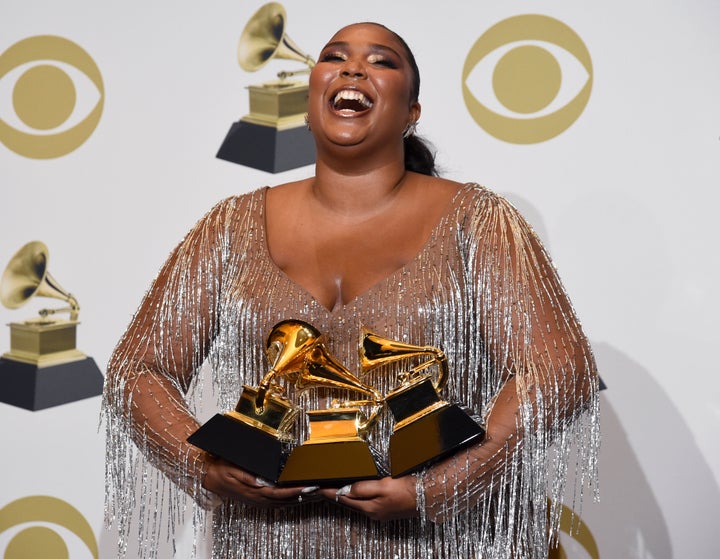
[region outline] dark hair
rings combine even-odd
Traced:
[[[412,134],[404,139],[404,157],[405,169],[411,171],[430,176],[438,176],[439,174],[435,165],[435,153],[427,142],[415,134]],[[373,22],[365,22],[370,24],[382,27],[394,36],[404,48],[407,61],[409,63],[412,74],[412,79],[411,102],[417,102],[419,98],[420,82],[420,75],[418,66],[413,53],[404,39],[394,31],[381,24]]]

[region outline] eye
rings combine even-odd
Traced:
[[[574,31],[561,22],[546,16],[524,15],[505,20],[495,25],[479,38],[470,50],[463,71],[463,95],[468,109],[475,121],[487,132],[499,139],[513,143],[524,144],[541,142],[557,136],[574,123],[586,106],[592,86],[592,64],[586,47]]]
[[[13,151],[26,157],[40,159],[59,157],[71,152],[84,143],[96,128],[104,106],[104,87],[98,67],[92,59],[81,47],[66,39],[54,36],[36,36],[21,41],[13,45],[0,55],[0,141]]]
[[[320,62],[332,62],[343,61],[347,58],[343,54],[335,52],[330,52],[326,54],[323,54],[320,58]]]
[[[381,66],[389,68],[397,68],[397,64],[391,59],[385,56],[373,54],[368,57],[368,62],[373,65]]]
[[[49,496],[35,496],[23,498],[12,502],[0,509],[0,517],[6,521],[0,523],[0,557],[71,557],[81,559],[97,559],[99,555],[98,547],[93,530],[84,517],[73,507],[64,501]]]

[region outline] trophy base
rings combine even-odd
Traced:
[[[345,441],[340,441],[328,443],[308,443],[295,447],[290,455],[278,481],[279,485],[298,485],[340,487],[356,481],[371,479],[377,479],[386,475],[376,464],[368,443],[359,439]]]
[[[34,411],[61,405],[102,394],[104,379],[94,360],[90,357],[75,361],[53,365],[41,366],[2,357],[0,361],[0,401],[18,407]]]
[[[276,484],[286,456],[283,450],[283,443],[277,438],[256,428],[223,414],[216,414],[187,439],[190,443],[251,473]]]
[[[221,159],[253,168],[269,172],[276,173],[309,165],[315,162],[316,155],[314,139],[305,125],[284,129],[242,121],[233,123],[216,156]]]
[[[459,407],[451,404],[440,408],[402,427],[391,435],[389,451],[391,476],[397,477],[414,472],[474,442],[480,442],[486,431]]]

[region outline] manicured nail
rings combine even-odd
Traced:
[[[256,484],[263,487],[274,487],[274,484],[260,477],[256,477]]]
[[[313,492],[320,488],[318,487],[320,486],[310,486],[303,488],[301,491],[302,494],[308,494]]]
[[[349,494],[351,492],[352,486],[351,484],[343,487],[337,490],[336,495],[337,497],[341,496],[345,496]]]

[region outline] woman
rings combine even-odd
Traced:
[[[213,514],[215,557],[408,557],[547,557],[548,541],[557,535],[557,518],[571,443],[579,443],[583,471],[593,476],[598,439],[596,370],[589,346],[548,257],[528,225],[507,202],[478,185],[457,183],[436,177],[431,153],[412,133],[420,115],[418,71],[412,54],[402,38],[379,24],[362,23],[342,28],[324,48],[311,74],[308,119],[318,149],[315,177],[224,200],[206,215],[171,254],[111,359],[105,396],[111,488],[122,531],[127,530],[135,483],[126,479],[139,459],[129,438],[142,450],[141,465],[153,464]],[[462,402],[483,415],[488,429],[485,440],[415,475],[360,482],[338,489],[278,488],[188,444],[185,439],[199,427],[185,398],[203,362],[210,361],[221,410],[234,407],[243,384],[257,385],[267,370],[262,341],[274,324],[289,317],[307,321],[326,334],[329,351],[350,369],[357,368],[357,345],[361,324],[386,337],[420,345],[443,346],[452,372],[443,398]],[[396,385],[400,364],[368,379],[384,394]],[[370,437],[385,452],[392,421],[384,415]],[[163,494],[163,478],[145,474],[146,493]],[[182,512],[183,499],[171,488],[171,512]],[[157,510],[147,504],[139,513],[150,523]],[[317,394],[308,393],[308,406],[325,407]],[[145,536],[151,540],[156,528],[144,526]],[[557,504],[548,516],[548,496]]]

